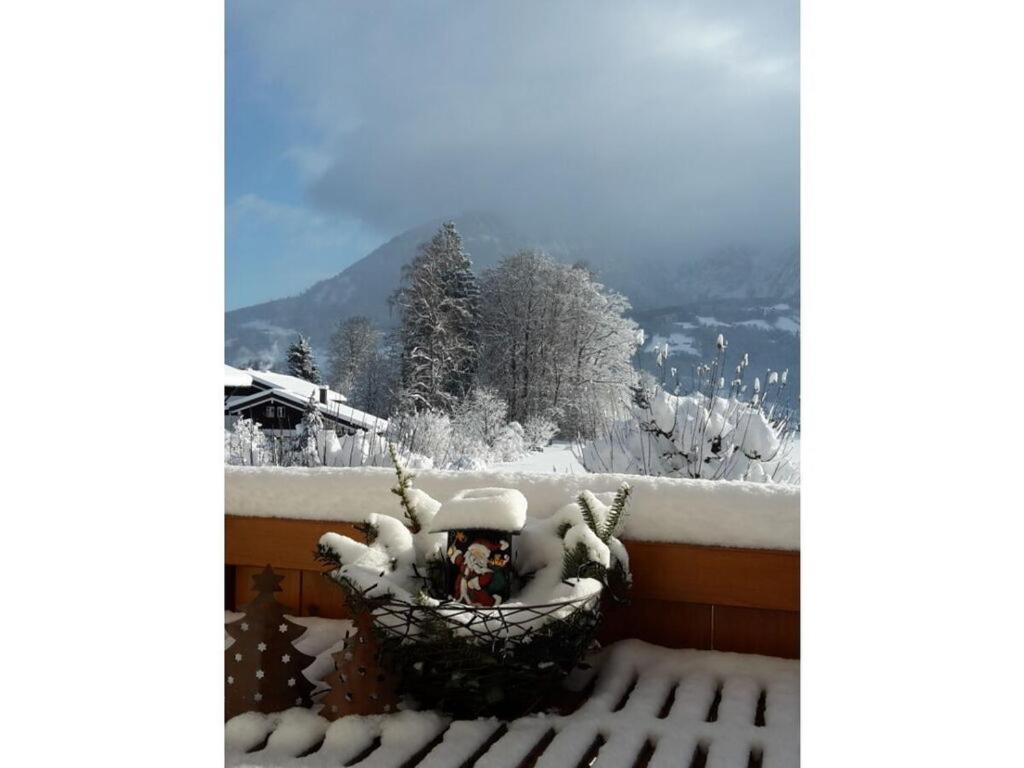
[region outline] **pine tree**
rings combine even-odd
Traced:
[[[225,626],[227,632],[235,641],[225,652],[226,696],[226,720],[245,711],[278,712],[294,706],[312,706],[311,696],[314,686],[303,674],[303,670],[313,662],[314,658],[297,650],[293,642],[304,634],[306,629],[285,617],[284,608],[274,597],[274,592],[281,591],[280,583],[284,576],[277,575],[268,564],[262,572],[252,578],[257,595],[250,603],[242,607],[245,616]]]
[[[289,347],[287,356],[289,373],[294,376],[315,384],[320,384],[322,380],[316,364],[312,349],[307,338],[300,334],[297,341]]]
[[[461,238],[453,222],[446,222],[428,243],[423,244],[411,263],[403,267],[403,283],[392,299],[400,311],[403,360],[401,380],[404,405],[414,410],[437,409],[450,413],[454,407],[471,389],[475,378],[479,353],[480,293],[469,256],[463,249]]]

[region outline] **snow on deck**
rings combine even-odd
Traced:
[[[629,768],[641,762],[651,768],[666,768],[697,764],[725,768],[745,768],[753,763],[764,768],[795,768],[799,763],[799,661],[710,651],[668,649],[629,639],[607,647],[594,663],[589,694],[577,710],[569,714],[538,714],[505,723],[492,719],[453,722],[437,713],[406,711],[390,715],[365,717],[351,716],[330,723],[312,711],[298,708],[275,714],[245,713],[226,724],[226,766],[296,766],[357,765],[361,768],[398,768],[407,764],[428,768],[517,768],[523,764],[544,768],[593,765],[603,768]]]
[[[609,474],[545,474],[525,472],[417,470],[415,485],[442,503],[466,488],[504,487],[517,488],[527,497],[529,517],[546,518],[575,499],[582,490],[597,492],[614,491],[626,480],[634,488],[623,538],[627,539],[770,549],[800,550],[800,486],[762,483],[678,479]],[[401,518],[402,512],[390,490],[396,482],[391,468],[346,468],[250,467],[226,466],[225,471],[225,513],[230,515],[360,522],[371,512]]]

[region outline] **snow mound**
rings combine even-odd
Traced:
[[[513,488],[477,488],[459,491],[447,502],[443,504],[434,518],[430,530],[436,532],[458,529],[478,528],[505,531],[519,531],[525,526],[527,509],[527,499],[521,492]]]

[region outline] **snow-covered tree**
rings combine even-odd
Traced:
[[[254,466],[264,464],[264,453],[266,449],[266,439],[262,431],[260,423],[244,417],[240,417],[234,423],[231,431],[228,435],[226,457],[227,463]]]
[[[351,400],[358,383],[365,388],[365,379],[380,344],[381,334],[369,318],[362,316],[355,316],[339,322],[329,341],[328,358],[331,384],[333,388],[345,395]]]
[[[555,421],[543,415],[538,415],[530,418],[523,426],[525,444],[527,449],[534,451],[542,451],[558,433],[558,426]]]
[[[397,341],[397,331],[379,340],[375,348],[366,359],[360,375],[355,378],[349,397],[352,406],[369,413],[385,416],[394,411],[397,405],[397,394],[400,387],[399,377],[401,365],[400,354],[400,346]]]
[[[637,345],[637,325],[624,314],[631,308],[625,297],[604,287],[584,264],[564,265],[537,251],[523,251],[502,260],[495,268],[485,272],[482,279],[482,345],[481,380],[497,389],[510,406],[510,418],[524,423],[539,415],[557,414],[561,428],[571,434],[590,432],[586,416],[594,404],[619,393],[634,382],[632,358]]]
[[[478,387],[458,405],[453,418],[453,429],[469,440],[478,441],[489,448],[493,447],[496,439],[507,422],[508,406],[495,389],[487,387]]]
[[[325,444],[323,419],[320,413],[315,393],[311,393],[303,418],[298,426],[293,461],[306,466],[321,466],[324,462],[321,452],[321,446]]]
[[[428,243],[422,245],[411,263],[403,267],[403,283],[392,299],[401,317],[400,331],[402,352],[401,391],[404,406],[418,411],[433,408],[449,412],[472,388],[478,360],[479,290],[469,255],[464,251],[461,238],[453,222],[446,222]]]
[[[448,414],[435,410],[424,410],[419,412],[410,411],[396,415],[389,420],[389,437],[395,445],[399,446],[402,452],[420,454],[431,458],[437,467],[445,467],[449,459],[452,446],[452,421]]]
[[[296,342],[289,347],[287,355],[288,369],[290,374],[315,384],[321,384],[321,376],[316,364],[312,349],[307,338],[300,334]]]

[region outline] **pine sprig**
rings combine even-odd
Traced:
[[[398,495],[406,517],[409,522],[409,526],[412,533],[418,533],[422,527],[413,502],[408,493],[414,476],[407,473],[399,460],[394,444],[388,441],[388,450],[395,468],[398,481],[398,485],[391,489],[392,493]]]
[[[628,500],[632,489],[628,482],[623,482],[616,493],[608,514],[602,531],[597,532],[602,541],[606,543],[619,532],[625,521]]]
[[[591,506],[587,492],[580,493],[577,499],[577,503],[580,509],[583,518],[587,525],[595,534],[600,535],[600,525],[597,516]]]

